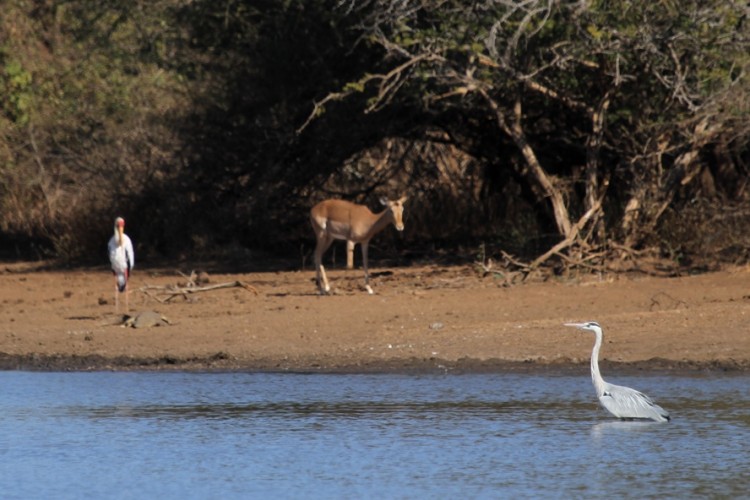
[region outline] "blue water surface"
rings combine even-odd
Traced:
[[[598,408],[589,376],[509,374],[435,375],[359,375],[127,372],[49,373],[0,371],[0,490],[3,498],[164,498],[503,498],[664,497],[668,498],[747,497],[750,486],[750,375],[608,377],[609,381],[643,390],[674,416],[671,423],[621,422]]]

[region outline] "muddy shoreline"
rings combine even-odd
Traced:
[[[0,370],[59,371],[217,371],[321,373],[474,373],[507,372],[588,374],[593,335],[563,326],[566,322],[596,320],[604,327],[605,339],[600,359],[603,373],[741,373],[750,371],[750,273],[745,267],[669,278],[638,275],[616,275],[607,277],[575,276],[509,286],[496,276],[479,273],[473,265],[453,266],[427,265],[373,270],[375,296],[363,292],[361,270],[330,269],[332,296],[316,295],[312,270],[242,273],[228,273],[207,268],[210,284],[241,282],[247,285],[161,298],[154,291],[168,290],[185,277],[175,270],[162,268],[139,268],[131,280],[131,312],[152,310],[171,319],[169,324],[148,329],[123,328],[114,306],[111,277],[106,267],[65,270],[45,269],[19,264],[0,266]]]
[[[465,359],[453,361],[437,359],[400,359],[368,361],[344,364],[322,360],[236,360],[222,353],[203,358],[181,359],[167,356],[159,358],[138,358],[124,357],[108,358],[98,355],[9,355],[0,352],[0,370],[43,371],[54,372],[77,371],[165,371],[212,372],[356,374],[465,374],[502,373],[589,374],[588,363],[557,360],[551,363],[542,363],[534,361],[510,361],[498,359],[483,360]],[[750,364],[731,360],[695,361],[672,361],[664,359],[652,359],[638,362],[617,362],[603,361],[600,368],[608,373],[630,374],[641,373],[667,373],[680,375],[706,373],[741,373],[750,372]]]

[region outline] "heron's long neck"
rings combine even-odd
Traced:
[[[591,375],[593,383],[599,396],[603,395],[604,389],[604,381],[600,373],[598,362],[599,353],[602,342],[602,332],[598,330],[595,331],[596,339],[592,352],[590,364],[591,370]]]

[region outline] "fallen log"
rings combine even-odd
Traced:
[[[188,295],[200,292],[205,292],[220,289],[238,287],[242,288],[257,295],[259,294],[258,290],[253,286],[238,280],[236,281],[197,287],[190,284],[189,286],[171,285],[160,286],[154,285],[147,285],[140,288],[139,290],[146,295],[161,303],[166,303],[179,296],[187,299]]]

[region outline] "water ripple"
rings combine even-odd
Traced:
[[[167,374],[149,373],[36,374],[0,373],[4,390],[0,395],[0,485],[6,498],[79,498],[83,492],[96,498],[269,498],[325,498],[520,497],[549,498],[612,497],[727,498],[744,497],[750,489],[747,444],[750,440],[750,377],[621,377],[617,382],[642,388],[675,416],[669,424],[617,421],[598,406],[588,377],[510,375],[442,376],[302,376],[255,374]]]

